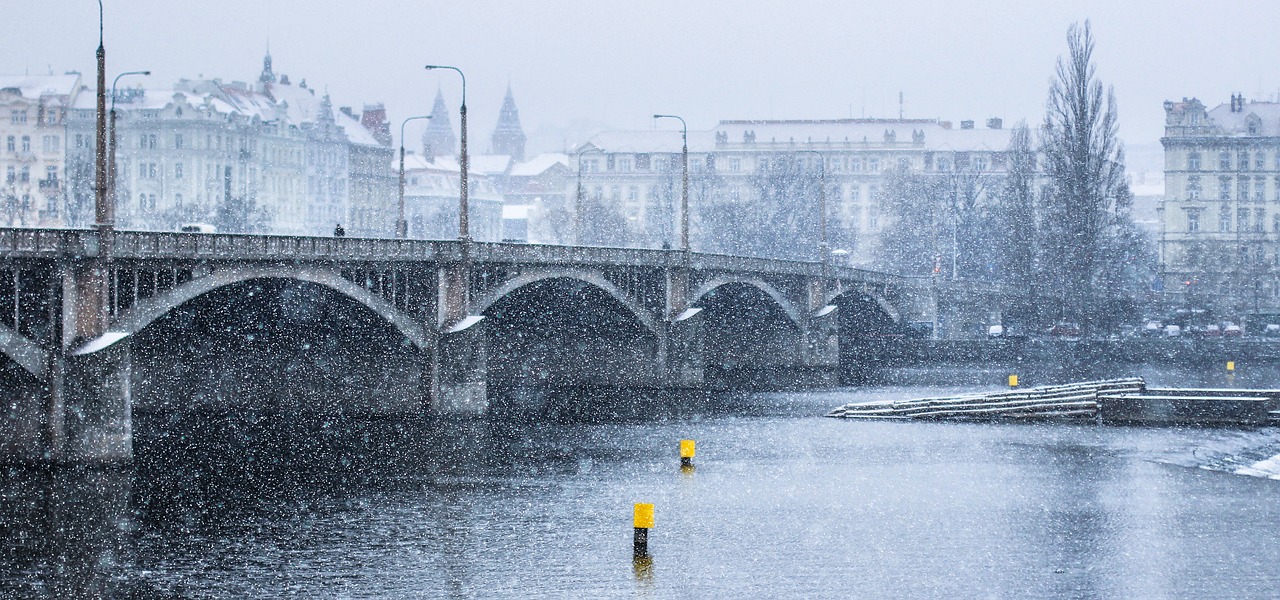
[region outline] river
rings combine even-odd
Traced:
[[[622,394],[608,401],[526,398],[493,420],[465,422],[335,419],[298,422],[254,415],[140,415],[136,433],[137,462],[131,468],[41,471],[9,467],[0,474],[0,587],[4,598],[765,598],[1029,598],[1273,598],[1280,587],[1279,480],[1232,473],[1280,453],[1280,432],[1274,429],[1162,428],[1058,424],[856,421],[823,418],[825,411],[847,402],[993,387],[932,377],[932,382],[817,391],[723,393],[693,399]],[[655,504],[649,565],[632,561],[632,504]],[[697,440],[694,471],[679,470],[678,440]]]

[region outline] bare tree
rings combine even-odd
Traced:
[[[1094,40],[1087,20],[1083,27],[1072,25],[1067,34],[1069,56],[1059,59],[1048,98],[1042,145],[1049,188],[1048,201],[1044,214],[1044,252],[1042,284],[1056,301],[1060,317],[1077,320],[1087,335],[1102,303],[1097,301],[1100,249],[1124,176],[1123,150],[1117,140],[1117,117],[1114,93],[1097,79],[1093,62]]]
[[[994,245],[1002,268],[1001,278],[1005,283],[1017,286],[1029,286],[1033,279],[1035,250],[1038,244],[1036,223],[1034,178],[1036,169],[1036,157],[1030,130],[1026,123],[1019,123],[1012,131],[1008,151],[1008,167],[996,217],[993,221],[1000,229],[993,234]]]

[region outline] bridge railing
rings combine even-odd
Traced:
[[[206,260],[281,260],[296,259],[350,261],[453,261],[462,258],[463,245],[455,240],[429,240],[206,233],[193,233],[117,230],[113,238],[112,256],[126,259],[164,258]],[[536,265],[610,265],[644,267],[672,267],[684,264],[699,270],[817,277],[824,273],[821,263],[766,258],[683,252],[676,250],[479,242],[471,245],[472,259],[479,262]],[[99,232],[88,229],[0,228],[0,257],[99,256]],[[904,277],[867,270],[832,266],[826,272],[833,278],[873,284],[900,284],[906,281]]]

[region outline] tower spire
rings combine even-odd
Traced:
[[[429,159],[438,156],[456,154],[457,138],[452,129],[449,112],[443,97],[442,91],[438,88],[432,109],[430,123],[422,136],[423,150],[423,156]]]
[[[523,161],[526,137],[523,131],[509,81],[506,93],[499,115],[497,125],[493,133],[491,144],[493,153],[511,156],[515,161]]]

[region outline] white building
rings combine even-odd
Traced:
[[[1197,98],[1165,103],[1166,127],[1163,142],[1165,154],[1165,200],[1161,209],[1160,260],[1164,295],[1172,303],[1213,310],[1219,317],[1230,318],[1280,313],[1280,103],[1248,101],[1234,94],[1230,102],[1208,110]]]
[[[712,231],[702,231],[698,214],[716,206],[746,210],[759,199],[759,187],[753,178],[768,170],[771,161],[796,161],[817,173],[825,168],[829,228],[833,249],[848,250],[855,264],[865,264],[883,226],[880,194],[886,172],[895,167],[924,172],[947,172],[958,168],[996,174],[1004,172],[1011,130],[1003,129],[1001,119],[990,119],[985,128],[976,128],[972,121],[963,121],[958,129],[948,122],[931,119],[837,119],[833,120],[769,120],[723,121],[712,129],[688,131],[691,238],[697,250],[699,237],[717,235]],[[664,125],[663,130],[603,132],[576,149],[574,172],[567,181],[570,197],[575,196],[580,178],[583,196],[617,208],[630,233],[629,244],[644,246],[674,245],[679,237],[677,211],[680,205],[681,131]],[[817,210],[818,197],[788,198],[796,210]],[[854,247],[841,248],[841,238]]]
[[[181,80],[169,90],[126,88],[115,97],[117,154],[116,203],[119,227],[170,230],[180,223],[195,221],[219,222],[232,231],[260,230],[281,234],[329,235],[340,222],[352,236],[388,237],[394,234],[395,175],[388,167],[393,150],[348,111],[334,110],[327,95],[319,96],[303,81],[294,86],[283,75],[277,81],[268,56],[257,84],[211,80]],[[93,127],[95,112],[91,94],[82,94],[68,122],[68,163],[76,173],[70,205],[74,224],[83,225],[92,217]]]
[[[405,216],[408,226],[408,237],[414,239],[456,239],[459,233],[460,171],[459,163],[454,157],[440,156],[428,160],[415,153],[405,156]],[[468,228],[470,237],[476,241],[495,242],[502,240],[502,219],[503,201],[492,177],[476,170],[468,169]]]
[[[65,75],[31,76],[0,76],[0,140],[4,144],[0,149],[0,184],[0,226],[61,226],[65,223],[66,167],[66,121],[68,110],[80,93],[79,74],[70,73]]]

